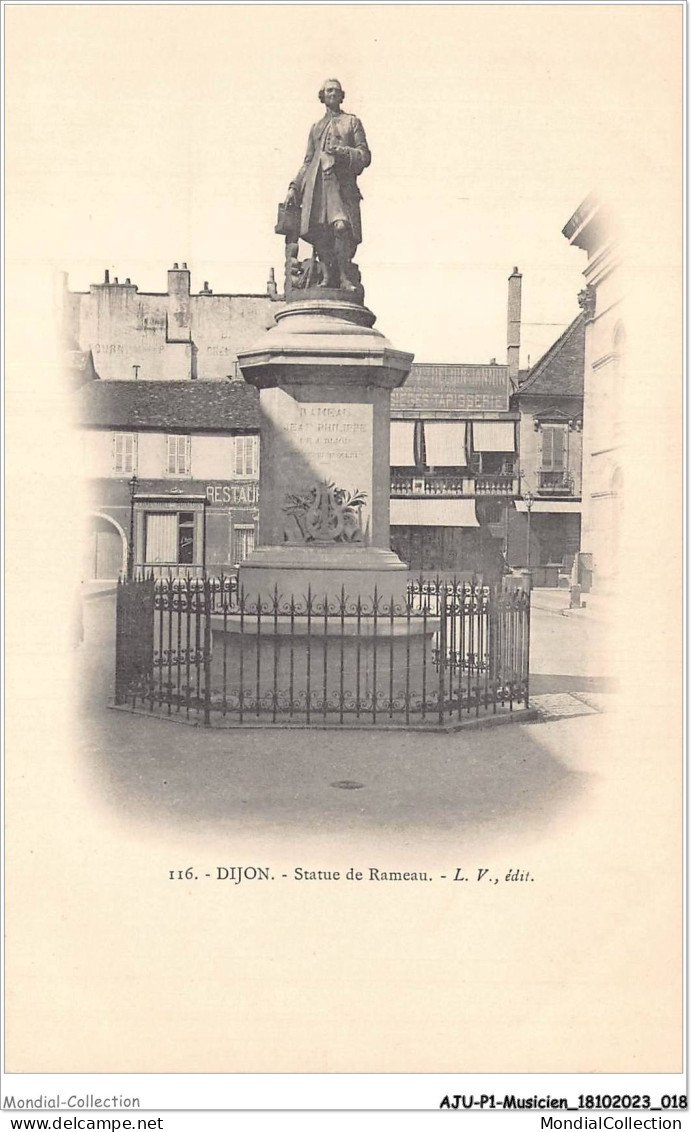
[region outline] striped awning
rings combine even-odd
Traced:
[[[473,447],[476,452],[488,452],[511,453],[515,452],[515,434],[514,421],[474,421],[472,425],[473,433]]]
[[[414,448],[414,426],[415,422],[411,420],[403,421],[391,421],[390,428],[390,467],[415,467]]]
[[[478,527],[474,499],[391,499],[390,504],[390,525],[397,526]]]
[[[428,467],[442,467],[446,466],[461,467],[467,466],[465,439],[466,426],[464,421],[425,421],[424,427],[426,462]]]

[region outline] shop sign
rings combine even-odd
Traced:
[[[509,391],[508,368],[504,365],[483,365],[419,364],[412,367],[411,373],[403,387],[392,392],[391,409],[479,411],[506,411],[509,406]]]
[[[212,506],[230,506],[257,505],[259,501],[259,485],[255,481],[244,483],[209,483],[206,488],[207,502]]]

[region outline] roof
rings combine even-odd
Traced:
[[[536,395],[583,397],[584,384],[585,334],[585,317],[582,311],[557,340],[528,372],[526,377],[519,385],[517,392],[519,397],[526,394]]]
[[[205,381],[120,381],[96,380],[82,387],[75,395],[78,425],[134,430],[147,429],[206,431],[251,431],[259,429],[259,397],[257,389],[242,382]]]

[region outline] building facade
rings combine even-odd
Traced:
[[[623,454],[626,402],[624,395],[627,364],[627,329],[624,316],[626,292],[622,263],[622,251],[613,216],[601,201],[592,195],[584,200],[563,229],[563,233],[570,243],[588,253],[584,273],[586,286],[580,297],[585,325],[583,471],[583,503],[580,582],[605,591],[615,587],[620,569],[620,544],[623,498]]]
[[[214,295],[206,282],[199,293],[191,293],[191,274],[184,262],[168,271],[168,290],[161,293],[143,293],[127,278],[123,284],[105,273],[104,283],[92,284],[87,292],[70,292],[64,273],[59,278],[58,301],[66,374],[74,394],[89,495],[84,570],[87,579],[113,579],[130,567],[146,567],[158,572],[220,572],[234,567],[253,549],[257,531],[259,496],[259,422],[257,393],[242,381],[237,368],[237,353],[273,322],[273,306],[278,296],[272,276],[263,295]]]
[[[91,356],[95,372],[101,380],[181,381],[238,379],[237,352],[248,346],[260,332],[273,324],[273,306],[278,296],[272,273],[264,294],[214,294],[206,281],[201,292],[191,292],[191,274],[186,263],[176,264],[168,271],[168,287],[165,293],[142,293],[128,277],[123,284],[106,271],[103,283],[92,284],[87,292],[70,292],[66,273],[60,274],[57,299],[63,340],[72,342],[72,349]]]
[[[157,573],[220,573],[239,563],[254,548],[259,512],[259,467],[258,398],[255,390],[239,382],[146,382],[93,381],[77,392],[77,414],[89,500],[84,570],[86,579],[115,579],[130,567],[145,567]]]
[[[185,264],[171,268],[166,294],[140,294],[132,283],[106,280],[82,293],[71,293],[62,280],[63,341],[68,341],[73,383],[85,382],[75,395],[90,501],[86,546],[85,577],[111,580],[130,567],[147,567],[162,572],[232,571],[254,548],[259,514],[259,408],[257,391],[237,378],[236,354],[273,321],[274,302],[281,299],[271,278],[264,296],[213,296],[206,283],[199,294],[190,294],[190,274]],[[581,315],[529,373],[519,373],[521,275],[515,267],[508,281],[507,356],[504,364],[414,364],[405,385],[392,393],[390,443],[391,485],[391,546],[413,572],[478,575],[497,580],[508,566],[531,567],[537,584],[552,582],[553,570],[566,571],[578,550],[584,321]],[[87,362],[74,370],[74,357]]]
[[[523,373],[512,403],[519,415],[520,484],[514,510],[509,513],[507,557],[513,566],[530,568],[535,585],[556,585],[570,574],[580,547],[584,405],[583,390],[585,335],[585,316],[581,313],[535,365]]]
[[[507,362],[500,365],[494,358],[488,364],[414,364],[405,385],[391,394],[391,546],[413,571],[472,574],[498,579],[506,564],[508,514],[518,490],[518,410],[509,403],[518,379],[521,306],[521,275],[515,267],[508,281]]]

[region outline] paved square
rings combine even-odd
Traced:
[[[548,693],[530,697],[530,705],[538,710],[542,719],[559,719],[591,714],[596,714],[598,709],[569,693]]]

